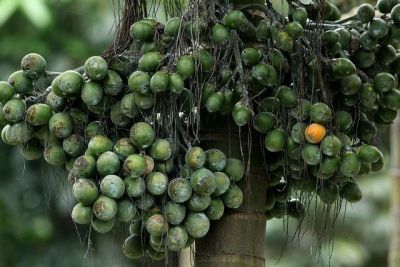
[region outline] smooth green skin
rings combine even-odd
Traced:
[[[353,57],[353,61],[357,66],[357,67],[365,69],[370,67],[375,63],[376,59],[376,57],[374,51],[369,51],[361,48],[357,50]]]
[[[343,77],[354,74],[356,72],[356,68],[355,66],[349,59],[345,58],[335,58],[337,59],[333,59],[331,64],[334,75],[338,77]]]
[[[95,158],[97,158],[102,154],[105,152],[110,151],[112,151],[114,145],[112,141],[107,136],[101,135],[97,135],[90,139],[90,140],[88,144],[88,148],[91,152]]]
[[[205,166],[210,170],[214,172],[218,172],[223,170],[224,169],[226,165],[227,159],[226,155],[220,150],[218,149],[210,149],[205,152]]]
[[[177,73],[185,80],[192,77],[194,75],[195,71],[195,62],[193,57],[189,55],[184,55],[186,56],[181,56],[178,60],[176,64],[176,73]]]
[[[123,115],[131,119],[135,117],[139,114],[139,109],[135,102],[135,95],[133,94],[127,94],[121,99],[120,106],[120,110]]]
[[[302,149],[302,157],[303,159],[307,164],[312,166],[317,165],[321,162],[322,155],[321,154],[320,148],[318,145],[306,144]]]
[[[360,201],[362,198],[362,192],[359,187],[355,182],[348,182],[341,188],[340,192],[340,196],[349,202],[354,203]]]
[[[93,212],[94,214],[99,220],[106,221],[113,219],[117,213],[118,205],[117,207],[117,202],[113,199],[103,195],[100,195],[93,204]]]
[[[151,93],[146,95],[142,94],[135,94],[135,104],[142,110],[147,110],[153,107],[155,102],[155,97],[153,93]]]
[[[275,68],[271,65],[263,63],[259,63],[252,68],[252,78],[258,82],[260,84],[266,86],[272,86],[276,85],[278,78],[277,72],[276,72]]]
[[[13,86],[16,92],[20,94],[26,95],[30,95],[33,91],[33,87],[32,80],[24,75],[22,70],[14,72],[10,75],[8,79],[8,83]]]
[[[400,4],[398,4],[394,6],[391,11],[391,15],[390,16],[394,23],[396,24],[400,24]]]
[[[371,108],[375,108],[377,105],[378,97],[378,93],[374,91],[372,84],[368,83],[367,83],[363,85],[360,93],[361,103],[366,107]]]
[[[69,70],[63,73],[59,76],[58,81],[58,86],[62,93],[66,95],[72,95],[80,93],[84,82],[82,77],[78,72]]]
[[[92,56],[86,60],[84,67],[85,72],[89,79],[93,81],[101,81],[106,78],[108,71],[108,64],[104,59],[99,56]]]
[[[150,23],[143,21],[139,21],[134,23],[133,23],[130,29],[130,33],[131,37],[135,40],[138,40],[143,42],[150,41],[154,38],[155,30],[151,23]]]
[[[168,224],[165,217],[162,215],[159,214],[155,214],[148,218],[145,225],[147,231],[153,236],[155,236],[155,237],[164,235],[168,230]]]
[[[123,222],[129,222],[133,221],[137,214],[137,209],[134,203],[129,199],[125,199],[118,202],[118,209],[116,217],[118,221]]]
[[[354,152],[346,152],[342,157],[340,163],[340,171],[347,177],[353,177],[357,175],[359,173],[361,166],[360,160]]]
[[[323,203],[330,205],[332,204],[338,199],[339,195],[339,189],[338,185],[330,182],[326,183],[324,183],[322,187],[318,190],[318,195]]]
[[[362,5],[358,7],[357,13],[357,17],[361,22],[366,23],[370,22],[375,16],[375,11],[374,7],[370,4],[362,4]]]
[[[328,135],[322,140],[321,145],[321,150],[324,155],[331,156],[338,156],[340,153],[342,145],[342,143],[338,137],[334,135]]]
[[[129,138],[125,137],[117,140],[114,146],[113,151],[113,152],[117,154],[121,160],[124,160],[129,156],[136,153],[136,150]]]
[[[275,129],[268,132],[265,138],[265,146],[267,150],[271,152],[275,152],[282,151],[285,146],[286,140],[285,135],[282,129]]]
[[[89,106],[93,106],[98,105],[101,101],[103,97],[103,89],[100,84],[99,84],[95,82],[90,81],[85,83],[82,89],[81,94],[82,101],[87,105]]]
[[[378,112],[379,118],[384,122],[389,123],[393,122],[397,115],[397,111],[395,110],[390,109],[383,107],[379,107]]]
[[[155,72],[160,65],[161,63],[161,56],[159,52],[149,52],[145,54],[139,59],[139,69],[145,72]]]
[[[216,112],[220,110],[222,106],[224,101],[224,97],[221,91],[212,93],[211,94],[207,99],[205,104],[207,111],[211,113]]]
[[[100,190],[102,194],[106,196],[114,199],[118,199],[122,197],[125,191],[125,186],[124,182],[119,176],[115,175],[107,175],[101,180],[100,185]]]
[[[286,30],[291,37],[295,39],[296,39],[302,36],[304,32],[304,30],[302,26],[299,22],[289,22],[286,27]]]
[[[149,153],[149,154],[154,160],[159,161],[165,161],[169,159],[172,155],[172,144],[166,139],[156,139],[150,148]]]
[[[190,199],[193,190],[191,184],[188,179],[180,178],[176,178],[171,181],[170,182],[168,186],[168,194],[171,199],[175,202],[177,203],[181,203],[185,202]]]
[[[41,159],[43,156],[43,147],[38,139],[33,139],[28,142],[20,145],[19,148],[21,155],[27,160],[34,160]]]
[[[361,47],[365,49],[366,50],[374,50],[378,44],[378,40],[370,36],[368,32],[363,32],[365,33],[362,33],[359,40],[360,42]]]
[[[20,144],[25,143],[32,139],[34,136],[34,129],[32,126],[25,122],[18,122],[20,123],[15,123],[11,125],[10,129],[7,132],[6,139],[12,143],[16,145],[16,144]]]
[[[206,82],[202,88],[201,93],[201,103],[204,104],[205,104],[209,97],[214,93],[216,89],[216,85],[215,84],[211,82]],[[222,99],[221,101],[223,101]]]
[[[189,201],[188,200],[187,206],[189,210],[195,212],[199,212],[203,211],[208,208],[211,202],[211,198],[209,195],[205,196],[200,196],[196,194],[193,194]]]
[[[370,163],[374,163],[378,162],[381,158],[381,153],[377,147],[370,145],[366,144],[362,144],[359,148],[357,152],[357,157],[361,160]]]
[[[124,179],[126,194],[130,197],[138,197],[144,194],[146,189],[146,185],[144,180],[142,178],[138,177],[136,178],[132,177],[128,177]]]
[[[122,113],[121,108],[121,103],[122,102],[118,101],[111,107],[110,116],[111,121],[116,127],[120,128],[124,128],[130,125],[131,123],[131,119],[127,117]]]
[[[65,99],[59,96],[58,96],[51,90],[47,95],[46,97],[45,104],[49,105],[52,109],[53,111],[58,112],[63,110],[65,105]]]
[[[243,32],[247,30],[248,30],[249,24],[248,26],[249,23],[246,17],[241,11],[237,10],[231,10],[224,16],[222,21],[224,25],[232,29],[238,30],[239,32]]]
[[[178,35],[180,27],[181,27],[182,19],[178,17],[176,17],[168,20],[166,24],[165,23],[164,31],[168,36],[175,37]]]
[[[383,101],[386,106],[387,107],[391,109],[396,110],[400,109],[400,91],[395,89],[392,89],[392,90],[383,95]]]
[[[96,161],[94,157],[88,155],[84,155],[79,157],[75,160],[73,169],[78,177],[84,177],[88,178],[92,176],[93,175],[96,168]]]
[[[334,46],[339,41],[340,35],[336,31],[330,30],[326,30],[323,35],[323,39],[327,46],[330,47]]]
[[[154,205],[155,200],[153,195],[146,193],[144,194],[135,200],[135,205],[136,203],[137,208],[141,209],[142,211],[146,211],[152,208]]]
[[[180,226],[174,226],[169,229],[167,236],[167,246],[168,250],[173,251],[179,251],[184,248],[188,240],[188,233],[184,227]]]
[[[67,113],[62,112],[64,113],[55,113],[49,120],[49,128],[52,133],[58,138],[62,139],[68,137],[73,131],[73,122],[71,116]]]
[[[80,178],[73,184],[73,188],[72,191],[74,196],[76,200],[83,204],[83,205],[88,206],[92,205],[99,195],[99,192],[97,186],[94,181],[90,179]]]
[[[274,114],[278,111],[280,106],[279,99],[278,99],[274,97],[265,97],[267,98],[263,98],[260,103],[260,109],[264,111],[270,112]]]
[[[382,19],[378,18],[375,18],[369,23],[368,28],[368,32],[370,36],[376,39],[379,39],[384,37],[388,34],[389,30],[389,27],[386,22]]]
[[[240,101],[241,102],[239,102],[235,104],[232,112],[232,116],[235,123],[240,127],[241,127],[247,124],[250,120],[252,116],[251,117],[251,112],[249,107],[244,103]]]
[[[298,22],[302,25],[304,26],[306,23],[308,16],[306,9],[302,7],[297,7],[299,8],[294,9],[290,14],[292,20]]]
[[[190,183],[192,187],[194,192],[201,196],[207,196],[212,194],[215,190],[216,186],[214,174],[209,170],[205,168],[200,168],[192,173],[190,180]]]
[[[51,107],[46,104],[38,103],[40,104],[35,104],[29,107],[26,113],[26,121],[31,124],[35,126],[46,125],[49,121],[52,114],[52,110]]]
[[[202,167],[205,163],[206,159],[206,155],[203,149],[199,147],[194,147],[190,149],[189,149],[186,154],[185,157],[185,161],[186,163],[191,169],[196,170]]]
[[[23,120],[25,116],[25,105],[23,101],[18,99],[11,99],[5,103],[2,110],[4,118],[8,121],[11,122],[19,122]]]
[[[248,66],[253,66],[259,63],[261,59],[262,55],[261,54],[256,48],[253,48],[249,47],[251,48],[246,48],[242,50],[241,55],[242,60],[245,65]]]
[[[394,88],[395,83],[395,79],[393,75],[389,73],[385,72],[381,72],[374,77],[373,86],[374,84],[374,89],[379,92],[388,92]]]
[[[277,121],[276,117],[273,113],[269,112],[260,112],[256,114],[253,119],[253,126],[258,132],[262,133],[266,133],[274,127]]]
[[[245,167],[242,161],[238,159],[234,158],[231,158],[227,159],[226,165],[223,171],[229,177],[231,181],[235,182],[239,181],[244,177],[245,171]]]
[[[327,157],[325,156],[322,161],[322,163],[320,167],[321,174],[324,175],[330,175],[337,171],[339,169],[340,159],[341,158],[335,157]]]
[[[124,241],[123,246],[123,252],[126,257],[130,259],[139,259],[143,257],[144,255],[144,250],[142,242],[142,239],[140,235],[131,235]]]
[[[104,129],[100,122],[98,121],[93,121],[88,124],[85,129],[85,138],[89,139],[90,140],[96,136],[100,135],[101,136],[105,134]]]
[[[323,124],[331,120],[332,114],[330,107],[323,103],[316,103],[314,104],[313,104],[310,110],[310,118],[312,122],[314,122]]]
[[[200,212],[198,213],[194,212],[190,212],[187,216],[185,222],[185,227],[189,235],[195,238],[201,238],[205,236],[208,232],[210,227],[210,222],[208,218],[204,213]]]
[[[148,73],[141,71],[134,71],[130,76],[128,80],[128,85],[132,92],[143,94],[147,94],[150,90],[150,83],[151,77]]]
[[[391,45],[385,45],[381,46],[378,52],[378,56],[377,57],[382,64],[387,66],[388,65],[394,61],[396,57],[396,49]],[[396,70],[394,70],[394,73],[396,73]]]
[[[353,119],[350,113],[346,111],[337,111],[335,114],[335,123],[339,130],[345,132],[346,132],[351,129],[351,128],[353,124]]]
[[[63,146],[58,145],[50,144],[46,146],[44,152],[44,158],[49,165],[59,166],[64,164],[66,160],[66,155],[62,147]]]
[[[129,226],[129,233],[132,235],[140,235],[142,230],[142,220],[143,219],[140,218],[132,220]]]
[[[216,24],[212,27],[211,31],[211,35],[213,40],[216,44],[223,44],[227,42],[230,36],[230,32],[226,29],[226,27],[221,24]]]
[[[169,76],[169,88],[170,92],[178,95],[181,94],[184,88],[185,87],[183,78],[178,74],[176,73],[171,73]]]
[[[216,188],[212,195],[213,197],[217,197],[222,195],[223,194],[229,189],[230,183],[230,179],[228,175],[227,175],[223,172],[214,172],[216,187]]]
[[[146,181],[146,185],[147,191],[156,196],[164,194],[167,190],[168,186],[168,177],[164,174],[160,172],[152,172],[147,176]]]
[[[68,154],[70,156],[76,157],[81,155],[83,153],[84,149],[82,140],[80,136],[76,134],[73,134],[63,140],[63,148],[67,155]]]
[[[203,73],[205,72],[209,72],[213,70],[215,66],[215,61],[212,54],[208,51],[204,49],[200,49],[196,54],[196,62],[197,60],[200,64],[200,69]]]
[[[154,163],[155,167],[153,168],[157,171],[162,172],[167,174],[172,172],[172,171],[174,167],[174,163],[172,158],[166,161],[156,162]]]
[[[103,234],[108,232],[112,230],[115,222],[115,220],[114,218],[110,220],[106,221],[100,220],[96,218],[93,218],[91,222],[92,229],[99,233]]]
[[[271,34],[270,33],[271,24],[269,20],[265,19],[261,21],[260,21],[256,28],[256,36],[258,40],[259,41],[264,42],[262,41],[267,41]]]
[[[139,177],[145,174],[147,170],[147,166],[145,158],[141,155],[137,154],[134,154],[127,157],[123,165],[123,176]]]
[[[235,209],[240,207],[243,202],[243,194],[241,190],[237,185],[231,184],[229,188],[226,192],[226,193],[222,195],[222,199],[224,203],[224,205],[228,207],[228,208]]]
[[[13,86],[7,82],[5,81],[0,81],[0,102],[4,104],[5,103],[9,100],[10,100],[13,95],[15,94],[15,90]]]
[[[37,79],[37,78],[45,73],[47,66],[47,64],[44,58],[40,55],[36,53],[31,53],[24,56],[21,61],[21,68],[23,71],[24,75],[32,79]]]
[[[165,209],[165,214],[168,222],[173,225],[177,225],[181,223],[184,219],[186,214],[186,208],[184,205],[176,203],[172,201],[170,201],[166,204]]]
[[[219,198],[213,198],[206,212],[207,217],[211,220],[217,220],[221,219],[224,213],[224,205],[223,201]]]
[[[143,122],[138,122],[133,125],[130,130],[130,139],[135,146],[136,147],[141,150],[145,149],[149,147],[153,144],[155,137],[155,133],[153,128],[150,124]]]
[[[292,126],[291,133],[291,137],[295,143],[301,144],[304,143],[305,137],[304,132],[307,126],[305,123],[301,122],[297,122]]]
[[[74,223],[81,224],[89,224],[91,221],[92,215],[92,211],[91,207],[84,206],[82,203],[79,203],[75,205],[71,213],[71,217],[74,222]]]
[[[166,235],[161,236],[157,236],[151,235],[150,236],[149,240],[150,248],[158,252],[165,252],[166,248],[166,241],[167,243]]]
[[[123,88],[123,83],[122,79],[118,73],[114,71],[110,70],[109,70],[107,75],[103,82],[104,88],[104,93],[108,95],[115,96],[116,96],[121,93],[121,92]]]
[[[344,95],[353,95],[358,93],[362,85],[362,82],[360,77],[356,74],[352,74],[341,79],[340,84],[341,85],[340,90]]]

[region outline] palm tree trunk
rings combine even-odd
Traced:
[[[393,124],[391,128],[391,171],[392,177],[391,208],[390,215],[391,213],[391,234],[389,254],[389,267],[396,267],[400,266],[400,204],[400,137],[400,121],[398,117]]]

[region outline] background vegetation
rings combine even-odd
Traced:
[[[58,266],[128,266],[119,249],[114,249],[114,244],[118,246],[121,233],[92,237],[93,244],[88,244],[87,231],[76,228],[69,217],[69,211],[73,203],[70,193],[70,187],[65,174],[60,169],[46,168],[44,163],[36,162],[25,162],[16,150],[0,143],[0,247],[0,266]],[[114,15],[117,5],[110,0],[105,1],[89,0],[82,1],[64,0],[0,0],[0,80],[6,80],[9,74],[19,66],[21,57],[30,52],[36,52],[43,55],[48,61],[49,69],[57,71],[73,68],[82,65],[87,57],[101,53],[110,42],[113,36]],[[334,239],[318,254],[318,240],[306,228],[291,241],[297,225],[296,221],[283,222],[276,219],[268,221],[266,236],[266,250],[268,266],[287,267],[299,267],[328,266],[329,259],[333,267],[377,267],[386,266],[389,232],[389,222],[388,218],[390,183],[387,170],[376,175],[359,178],[364,195],[364,200],[352,206],[348,206],[339,218],[336,226]],[[338,0],[337,4],[341,6],[342,10],[351,12],[352,7],[361,3],[359,0]],[[383,129],[377,141],[387,152],[389,145],[381,140],[388,140],[388,129]],[[332,245],[336,246],[332,253]]]

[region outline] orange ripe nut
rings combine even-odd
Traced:
[[[321,142],[325,136],[326,134],[326,130],[324,126],[320,124],[316,123],[311,123],[305,130],[305,137],[308,142],[312,144],[317,144]]]

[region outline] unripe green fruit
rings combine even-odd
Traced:
[[[190,199],[190,198],[192,194],[192,187],[189,181],[189,180],[182,178],[176,178],[171,181],[170,182],[168,186],[168,194],[171,199],[175,202],[177,203],[181,203],[185,202]]]
[[[40,76],[45,73],[47,65],[46,61],[45,60],[41,55],[35,53],[31,53],[24,56],[21,61],[21,68],[23,71],[24,75],[32,79],[36,79]]]
[[[205,214],[200,212],[198,213],[194,212],[190,212],[187,217],[185,221],[185,227],[189,235],[195,238],[201,238],[205,236],[208,232],[210,227],[210,222],[208,218]]]
[[[160,172],[152,172],[147,176],[146,181],[146,185],[147,191],[156,196],[164,194],[167,190],[168,186],[168,177],[164,174]]]
[[[256,28],[256,35],[258,40],[261,41],[267,41],[270,36],[270,30],[271,24],[269,20],[267,19],[263,19],[265,20],[260,21]]]
[[[131,124],[131,119],[124,115],[121,110],[121,101],[118,101],[111,107],[110,116],[111,121],[115,126],[119,128],[124,128]]]
[[[155,72],[160,65],[161,63],[161,56],[159,52],[149,52],[145,54],[140,58],[139,63],[140,70],[144,71],[145,72]]]
[[[394,86],[396,82],[395,78],[392,74],[385,72],[381,72],[374,77],[374,83],[373,81],[374,88],[376,91],[381,92],[387,92],[394,88]]]
[[[145,149],[149,147],[153,144],[155,137],[155,133],[151,125],[144,122],[139,122],[134,124],[130,130],[130,139],[135,146],[136,147],[140,149]]]
[[[275,129],[268,132],[265,138],[265,146],[268,151],[272,152],[276,152],[281,151],[284,149],[286,141],[284,131],[281,129]]]
[[[90,81],[85,83],[82,89],[81,96],[82,100],[85,104],[89,106],[93,106],[98,105],[101,101],[103,97],[103,90],[100,84],[93,82]]]
[[[346,132],[351,129],[352,125],[353,125],[353,121],[352,117],[350,113],[345,111],[337,111],[335,115],[335,119],[336,125],[340,131]]]
[[[225,168],[227,161],[226,155],[221,151],[217,149],[210,149],[205,152],[206,159],[205,160],[205,166],[210,170],[214,172],[221,171]]]
[[[130,76],[128,80],[128,85],[131,90],[136,93],[145,94],[149,92],[150,88],[150,80],[151,78],[149,74],[145,72],[141,71],[134,71]]]
[[[195,62],[192,56],[188,55],[184,55],[186,56],[181,56],[178,60],[176,64],[176,73],[178,73],[184,79],[186,79],[190,78],[194,75],[195,71]]]
[[[146,189],[145,181],[142,178],[138,177],[139,178],[132,177],[128,177],[124,179],[124,181],[126,190],[126,194],[130,197],[134,197],[135,198],[140,196],[144,194]]]
[[[118,139],[115,144],[113,150],[114,154],[115,152],[121,160],[124,160],[129,156],[136,153],[136,151],[134,147],[129,138],[123,137],[125,138]]]
[[[165,211],[165,212],[167,220],[170,224],[177,225],[181,223],[184,220],[186,212],[186,207],[183,205],[176,203],[172,201],[170,201],[166,204]]]
[[[144,194],[135,200],[135,205],[136,203],[137,208],[141,209],[143,211],[147,211],[151,209],[154,205],[155,200],[153,195],[146,193],[144,193]]]
[[[214,174],[209,170],[204,168],[200,168],[191,174],[190,183],[192,187],[194,192],[195,192],[199,195],[204,196],[211,195],[215,190],[216,186]]]
[[[340,83],[341,87],[340,90],[343,94],[348,95],[353,95],[358,93],[362,85],[362,82],[360,77],[356,74],[352,74],[341,79]]]
[[[119,176],[113,175],[107,175],[101,180],[100,185],[100,190],[102,194],[106,196],[114,199],[118,199],[122,197],[125,191],[125,186],[124,182]]]
[[[226,27],[221,24],[215,24],[212,29],[212,40],[217,44],[223,44],[227,42],[229,38],[230,34],[230,33],[226,28]]]
[[[164,31],[168,36],[175,37],[178,35],[179,31],[180,28],[182,23],[182,19],[178,17],[176,17],[168,20],[166,24],[165,23]]]
[[[103,234],[108,232],[111,231],[114,225],[115,220],[114,218],[110,220],[106,221],[100,220],[96,218],[93,218],[91,222],[91,227],[97,232]]]
[[[240,127],[245,125],[250,121],[251,117],[251,112],[248,106],[244,103],[240,101],[235,104],[232,112],[232,116],[237,126],[238,125]]]
[[[71,116],[67,113],[55,113],[49,120],[49,128],[50,130],[56,137],[61,138],[65,138],[67,137],[72,133],[73,129],[73,124]]]
[[[245,173],[245,167],[242,161],[238,159],[234,158],[230,158],[226,160],[226,165],[223,171],[226,175],[228,175],[231,181],[235,182],[240,181],[243,177]]]
[[[149,218],[147,219],[146,224],[146,230],[153,236],[161,236],[165,234],[168,230],[168,224],[166,220],[162,215],[158,214],[154,214]]]
[[[167,72],[165,71],[157,71],[151,78],[150,83],[150,87],[153,92],[158,93],[166,91],[168,89],[169,81],[169,76]]]
[[[375,91],[372,85],[373,84],[367,83],[363,85],[360,92],[361,103],[366,107],[371,108],[375,108],[377,105],[378,95]]]
[[[26,95],[30,95],[33,91],[33,87],[32,80],[24,75],[22,70],[13,73],[9,76],[8,81],[9,84],[14,87],[15,91],[20,94]]]
[[[167,248],[171,251],[179,251],[184,248],[188,240],[188,234],[185,228],[181,226],[174,226],[169,229],[167,236]]]
[[[197,194],[193,194],[189,201],[188,202],[187,206],[190,211],[197,212],[203,211],[206,209],[207,209],[211,202],[211,198],[209,195],[205,196],[201,196]]]
[[[71,217],[74,222],[74,223],[81,224],[89,224],[91,221],[92,215],[92,211],[91,207],[88,207],[81,204],[83,203],[79,203],[74,206],[74,207],[71,214]]]
[[[114,143],[106,136],[102,135],[97,135],[90,139],[90,140],[88,144],[88,149],[92,152],[94,157],[96,158],[98,157],[105,152],[110,151],[112,151]]]
[[[139,177],[145,174],[147,170],[147,166],[145,158],[141,155],[137,154],[134,154],[127,157],[123,165],[123,176]]]
[[[375,16],[375,10],[373,6],[369,4],[362,4],[362,5],[358,7],[357,13],[357,17],[361,22],[366,23],[370,22]]]
[[[293,21],[299,22],[300,24],[304,26],[306,23],[308,16],[306,9],[302,7],[298,7],[290,14]]]
[[[217,220],[221,219],[224,213],[224,205],[223,201],[219,198],[213,198],[206,212],[207,217],[211,220]]]
[[[8,121],[11,122],[18,122],[23,120],[25,116],[25,105],[23,101],[19,99],[11,99],[5,103],[2,110],[4,118]]]
[[[359,40],[360,42],[361,47],[365,49],[366,50],[374,50],[375,48],[378,44],[378,40],[370,36],[371,35],[367,32],[363,32],[365,33],[362,33]]]
[[[135,98],[134,100],[136,105],[142,110],[147,110],[153,107],[155,102],[155,97],[153,93],[150,93],[145,95],[143,94],[135,94]]]
[[[200,49],[195,55],[196,60],[200,63],[200,68],[201,72],[209,72],[213,70],[214,68],[215,62],[212,54],[208,51],[204,49]]]
[[[31,124],[35,126],[46,125],[49,121],[52,114],[52,112],[51,107],[46,104],[44,104],[38,103],[40,104],[35,104],[29,107],[27,111],[26,117],[26,121]]]
[[[376,6],[378,10],[382,13],[386,14],[391,12],[392,8],[397,4],[397,1],[391,0],[378,0],[377,4]]]
[[[64,95],[72,95],[80,93],[82,87],[84,82],[82,77],[79,73],[75,71],[70,70],[61,74],[58,79],[58,86],[61,91]]]
[[[169,159],[172,155],[172,146],[170,142],[168,140],[164,139],[156,139],[155,141],[150,148],[149,155],[155,160],[160,161],[164,161]]]
[[[302,26],[299,22],[289,22],[286,27],[286,30],[288,33],[292,38],[296,39],[303,35],[304,30]]]
[[[382,64],[384,65],[388,65],[394,61],[396,57],[396,49],[391,45],[384,45],[380,47],[377,57]]]
[[[98,121],[92,121],[94,122],[90,122],[86,127],[85,132],[85,138],[89,139],[89,140],[98,135],[103,135],[105,134],[104,129],[100,122]]]
[[[226,192],[229,188],[230,184],[230,180],[229,176],[222,172],[214,172],[216,186],[215,190],[212,195],[213,197],[217,197],[220,196]]]
[[[289,34],[288,32],[284,31],[277,34],[276,44],[278,48],[286,52],[292,52],[293,50],[294,42],[293,44],[293,39]]]
[[[63,140],[63,148],[66,153],[70,156],[76,157],[81,155],[82,154],[84,149],[82,139],[79,135],[75,134],[73,134]]]
[[[89,79],[96,82],[96,81],[100,81],[106,78],[108,71],[108,65],[106,61],[101,57],[97,56],[92,56],[86,60],[84,67],[85,72]]]
[[[109,69],[108,73],[103,82],[104,86],[104,90],[105,94],[113,96],[120,94],[123,88],[123,83],[122,79],[118,73],[114,71],[110,70]]]
[[[400,109],[400,91],[395,89],[392,89],[392,90],[383,95],[383,101],[386,106],[387,107],[391,109],[396,110]]]
[[[243,194],[241,190],[237,185],[231,184],[229,188],[226,193],[222,195],[222,199],[224,203],[224,205],[228,207],[228,208],[235,209],[239,208],[242,205],[243,201]]]
[[[338,156],[340,153],[342,145],[342,143],[338,137],[334,135],[328,135],[323,139],[321,143],[321,147],[322,153],[328,156]]]
[[[155,170],[167,174],[172,172],[174,167],[174,163],[172,158],[166,161],[156,162],[155,163]]]
[[[310,118],[312,122],[321,123],[323,124],[331,120],[332,113],[330,108],[329,107],[329,106],[324,103],[316,103],[314,104],[313,104],[310,110]]]
[[[44,152],[44,158],[48,164],[57,166],[62,165],[64,164],[66,160],[66,156],[62,146],[54,144],[50,144],[46,146]]]
[[[322,159],[320,148],[318,145],[306,144],[302,149],[302,159],[307,163],[305,164],[310,165],[312,166],[317,165],[321,162],[321,157]]]
[[[171,73],[169,76],[169,88],[170,92],[179,95],[177,94],[181,94],[184,88],[185,87],[183,78],[178,74],[176,73]]]
[[[382,19],[378,18],[375,18],[369,23],[368,28],[368,32],[370,36],[376,39],[379,39],[384,37],[388,34],[389,30],[389,27],[386,22]]]
[[[282,106],[289,108],[293,108],[296,104],[297,102],[297,98],[296,94],[293,89],[289,88],[291,87],[286,86],[282,85],[284,86],[280,86],[277,91],[276,96],[279,100]]]
[[[230,10],[223,18],[223,24],[228,27],[232,29],[238,30],[240,32],[245,32],[249,27],[249,23],[246,17],[241,11],[237,10]]]
[[[120,110],[123,115],[131,119],[135,117],[139,114],[139,109],[135,102],[135,98],[134,94],[127,94],[121,99],[120,104]]]
[[[144,21],[139,21],[134,23],[133,23],[130,29],[130,33],[131,37],[135,40],[138,40],[143,42],[150,41],[152,40],[154,36],[155,30],[152,24],[148,22]]]
[[[117,173],[120,169],[120,164],[119,157],[114,153],[110,151],[109,151],[102,153],[98,158],[96,163],[96,167],[98,172],[101,176],[104,176],[113,174]]]
[[[53,111],[58,112],[62,111],[63,110],[65,106],[65,102],[64,98],[61,97],[56,95],[53,91],[53,90],[49,92],[46,97],[45,104],[49,105]]]
[[[205,106],[206,106],[207,111],[211,113],[216,112],[220,110],[222,106],[224,101],[224,97],[222,92],[216,92],[214,93],[213,93],[207,98]]]
[[[334,75],[338,77],[343,77],[354,74],[356,72],[356,68],[355,66],[349,59],[345,58],[338,58],[332,60],[332,64],[331,64]]]
[[[362,198],[362,193],[360,189],[356,183],[354,182],[348,182],[341,188],[340,192],[340,196],[349,202],[353,203],[356,202],[360,201]]]
[[[277,73],[273,66],[263,63],[259,63],[252,68],[252,78],[258,82],[260,84],[266,86],[272,86],[276,85],[278,78]]]
[[[78,177],[90,177],[93,175],[96,168],[96,163],[95,159],[91,156],[85,155],[79,157],[75,160],[73,169]]]
[[[194,147],[190,149],[189,149],[186,154],[185,157],[185,161],[190,168],[194,170],[196,170],[200,168],[204,165],[206,158],[206,157],[205,153],[203,149],[199,147]]]
[[[117,213],[117,207],[118,209],[117,203],[115,200],[106,196],[102,195],[103,196],[98,197],[96,201],[94,202],[93,207],[93,212],[94,214],[99,220],[106,221],[113,219]]]
[[[3,81],[0,81],[0,102],[4,104],[5,103],[9,100],[10,100],[13,95],[15,94],[15,90],[13,86],[7,82]]]
[[[381,153],[377,147],[366,144],[362,144],[359,148],[357,152],[357,157],[361,160],[370,163],[374,163],[378,162],[381,158]]]
[[[321,164],[320,169],[322,175],[330,175],[337,171],[339,169],[340,159],[341,158],[335,157],[324,157]]]
[[[20,145],[19,147],[21,155],[27,160],[34,160],[41,159],[43,155],[43,148],[39,140],[37,139],[33,139],[28,142]]]
[[[360,161],[355,153],[351,152],[346,152],[342,157],[340,163],[340,169],[344,176],[345,175],[347,177],[353,177],[359,173],[361,166],[361,165]]]
[[[118,221],[123,222],[129,222],[133,221],[136,216],[137,212],[137,209],[135,205],[132,201],[128,199],[125,199],[118,202],[118,209],[116,217]]]

